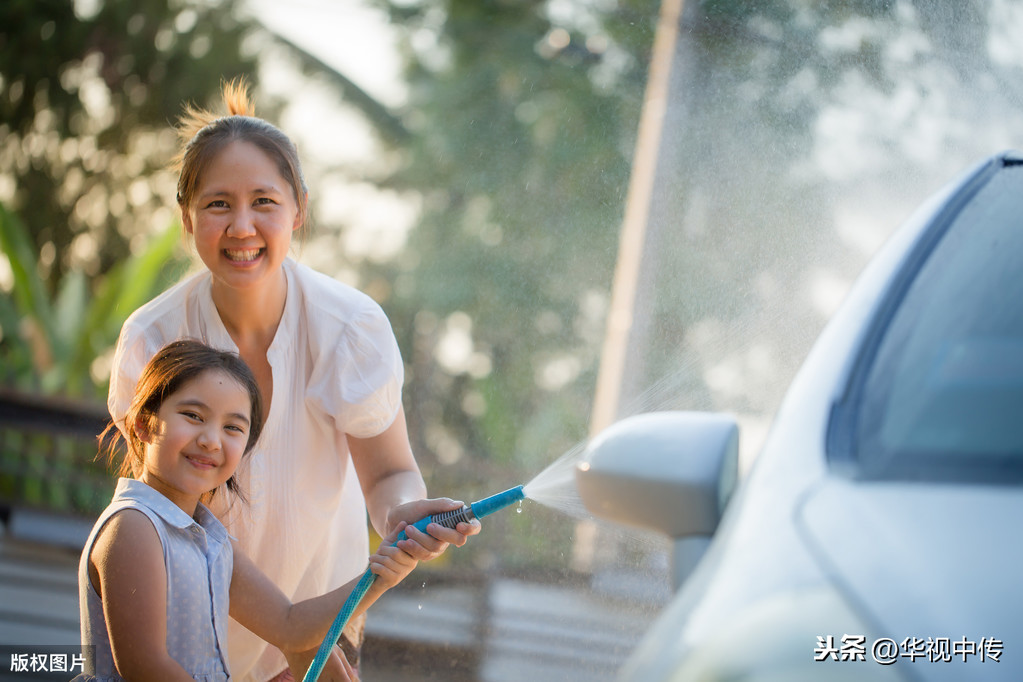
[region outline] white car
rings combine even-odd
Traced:
[[[632,682],[729,680],[1023,680],[1023,155],[1008,151],[980,163],[923,205],[869,264],[813,348],[785,396],[766,441],[748,476],[736,485],[738,426],[729,415],[686,412],[653,413],[622,420],[593,440],[575,475],[580,494],[591,513],[618,521],[658,529],[674,538],[674,571],[679,591],[623,667],[619,678]]]

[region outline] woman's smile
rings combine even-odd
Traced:
[[[266,250],[262,248],[251,248],[249,249],[224,249],[223,252],[227,259],[236,263],[247,263],[256,261]]]
[[[219,287],[224,286],[230,290],[262,291],[263,296],[283,285],[281,266],[289,251],[293,232],[301,225],[302,219],[297,200],[289,184],[281,175],[275,162],[251,142],[236,140],[221,149],[205,170],[197,188],[195,199],[182,215],[186,230],[193,235],[196,251],[211,272]]]

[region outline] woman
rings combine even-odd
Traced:
[[[122,328],[113,364],[108,405],[115,423],[123,418],[143,365],[166,343],[181,338],[197,338],[214,347],[239,353],[253,371],[265,400],[263,438],[237,473],[249,502],[233,505],[225,495],[214,509],[244,551],[292,601],[302,600],[335,588],[364,570],[369,552],[365,513],[383,538],[397,525],[461,506],[451,499],[426,499],[426,488],[409,443],[401,399],[403,368],[395,337],[381,308],[367,296],[288,258],[292,235],[306,224],[308,195],[294,144],[277,128],[254,116],[244,83],[231,83],[224,88],[227,117],[188,107],[178,129],[184,145],[179,158],[178,202],[183,225],[205,267],[133,313]],[[236,680],[289,680],[288,663],[305,668],[316,650],[287,658],[232,621],[229,635],[230,665]],[[437,557],[451,544],[459,546],[480,529],[476,522],[451,530],[432,524],[425,535],[410,527],[411,556],[420,561]],[[350,660],[357,665],[362,621],[347,627],[341,641]]]

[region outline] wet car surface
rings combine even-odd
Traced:
[[[1017,520],[1023,515],[1023,190],[1023,155],[1006,151],[975,166],[927,201],[875,256],[813,348],[788,391],[751,473],[739,482],[736,471],[739,427],[730,415],[686,412],[649,413],[621,421],[593,440],[576,476],[583,502],[598,516],[662,531],[672,537],[677,594],[623,668],[620,679],[638,682],[714,679],[797,680],[902,680],[1019,679],[1023,674],[1023,548]]]

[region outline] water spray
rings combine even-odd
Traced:
[[[459,522],[469,522],[473,519],[479,519],[522,500],[526,497],[523,486],[519,485],[502,492],[457,509],[425,517],[411,525],[425,533],[429,523],[437,523],[445,527],[454,529]],[[314,682],[318,679],[334,645],[354,611],[375,580],[377,576],[367,569],[343,605],[320,646],[314,659],[304,677],[302,682]],[[406,534],[403,530],[399,535],[398,541],[406,539]]]

